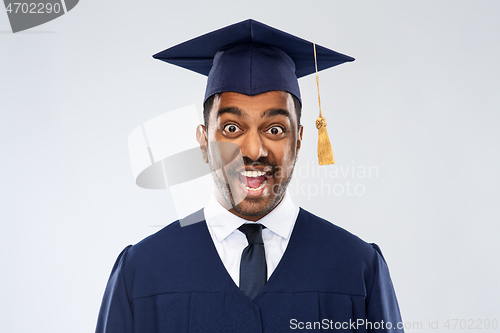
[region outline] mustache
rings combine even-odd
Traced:
[[[275,175],[279,168],[277,164],[271,161],[270,161],[268,157],[260,157],[256,160],[252,160],[251,158],[244,156],[242,158],[244,167],[270,167],[272,171],[270,171],[272,175]],[[235,165],[235,166],[229,169],[229,173],[236,173],[237,169],[240,169],[240,167]]]
[[[270,161],[268,157],[261,157],[254,161],[248,157],[244,156],[243,158],[243,162],[245,166],[256,167],[258,166],[263,167],[270,167],[271,169],[271,173],[273,174],[277,171],[278,167],[276,163]]]

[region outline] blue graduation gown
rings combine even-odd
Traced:
[[[251,300],[237,287],[224,267],[211,238],[205,221],[181,227],[178,221],[171,224],[135,245],[125,248],[119,256],[113,268],[103,299],[96,329],[96,333],[219,332],[267,332],[271,333],[303,331],[314,332],[342,331],[347,332],[404,332],[396,327],[401,320],[397,302],[387,266],[379,248],[374,244],[368,244],[352,234],[302,209],[301,208],[289,242],[283,257],[260,294]]]

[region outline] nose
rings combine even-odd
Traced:
[[[256,162],[259,158],[268,156],[268,150],[258,130],[254,130],[249,132],[244,136],[242,144],[240,146],[241,152],[243,157],[247,157]]]

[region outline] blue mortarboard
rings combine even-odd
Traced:
[[[313,43],[253,20],[249,19],[206,34],[167,49],[152,56],[164,61],[199,73],[208,76],[206,91],[204,101],[214,94],[228,91],[241,93],[247,95],[256,95],[267,91],[280,90],[289,92],[301,100],[297,79],[315,72],[315,61],[313,47]],[[318,71],[354,60],[353,58],[323,47],[316,45]]]
[[[253,20],[249,19],[206,34],[172,47],[156,54],[152,57],[199,73],[208,76],[204,102],[211,96],[217,93],[228,92],[235,92],[251,96],[270,91],[280,90],[288,92],[297,97],[302,104],[297,79],[304,76],[347,62],[353,61],[353,58],[326,48]],[[327,123],[321,112],[321,105],[319,97],[319,80],[317,76],[319,116],[315,123],[318,130],[318,154],[319,164],[325,165],[334,163],[333,153],[326,129]]]

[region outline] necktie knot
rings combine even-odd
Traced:
[[[249,244],[249,245],[258,244],[265,244],[263,243],[262,232],[262,228],[266,228],[260,224],[254,223],[251,224],[244,224],[238,228],[240,231],[244,233],[246,237]]]

